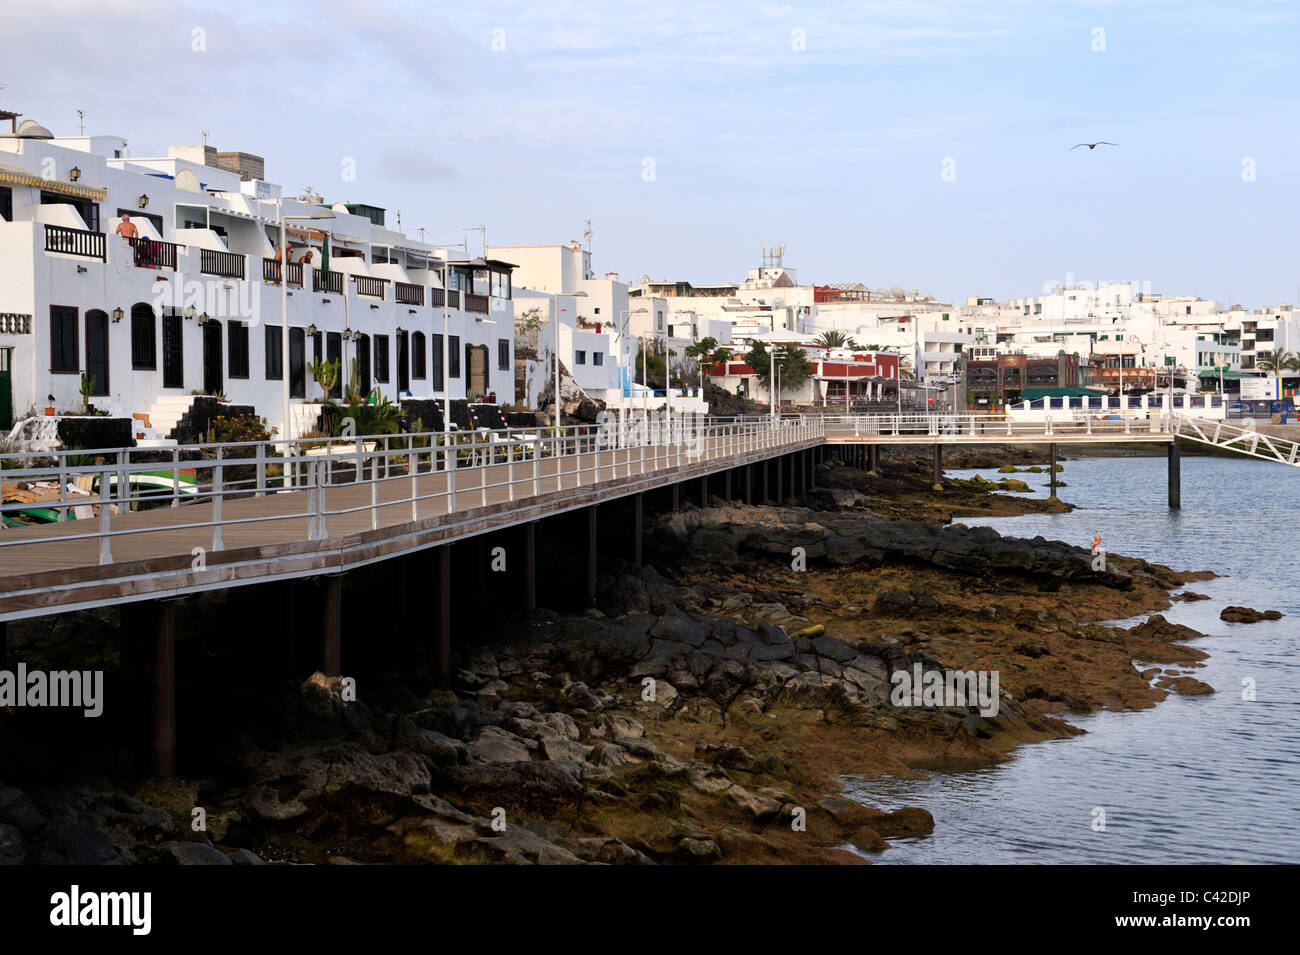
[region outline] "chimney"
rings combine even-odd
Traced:
[[[618,282],[618,272],[607,272],[605,275],[605,279],[612,282]]]

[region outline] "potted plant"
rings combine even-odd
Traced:
[[[44,410],[45,416],[55,416],[55,397],[52,393],[47,396],[47,404]]]
[[[88,414],[90,409],[90,398],[93,392],[95,385],[95,376],[91,375],[87,376],[85,372],[81,372],[79,391],[82,401],[82,414]]]

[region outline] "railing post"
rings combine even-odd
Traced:
[[[411,519],[414,523],[419,520],[418,503],[418,467],[415,466],[413,437],[410,441],[411,451],[408,457],[408,470],[410,475],[411,487]]]
[[[377,530],[379,526],[378,509],[378,481],[373,479],[369,482],[371,505],[370,504],[371,526],[371,530]]]
[[[539,436],[534,438],[532,450],[533,470],[533,496],[540,496],[541,492],[540,475],[540,463],[541,451],[544,439]]]
[[[127,463],[127,451],[123,450],[118,452],[118,471],[117,475],[118,485],[118,492],[117,496],[119,500],[124,503],[129,502],[130,496],[130,487],[126,469]]]
[[[112,559],[109,536],[110,532],[110,501],[107,471],[101,471],[101,480],[100,513],[99,530],[101,537],[99,564],[103,565],[112,563]]]
[[[453,446],[448,462],[447,475],[448,473],[448,513],[454,513],[456,509],[456,473],[458,469],[458,454],[457,447]]]
[[[298,468],[296,473],[303,474],[306,480],[308,493],[307,497],[308,505],[308,541],[317,539],[319,520],[318,522],[317,484],[315,478],[315,462],[310,462],[304,475],[301,467]]]
[[[322,474],[326,472],[328,465],[328,457],[325,461],[315,463],[313,478],[317,488],[316,502],[317,506],[317,539],[323,540],[328,537],[326,516],[327,504],[326,499],[328,484],[328,480],[322,481]]]
[[[266,483],[266,446],[265,442],[258,442],[256,465],[257,470],[256,481],[256,496],[261,497],[265,495]],[[177,485],[177,491],[179,491],[179,485]]]
[[[55,452],[58,456],[58,506],[57,522],[63,522],[67,520],[65,503],[67,479],[66,472],[66,455],[62,450]]]
[[[218,448],[218,456],[213,475],[213,504],[212,517],[213,523],[212,546],[213,553],[223,549],[222,528],[223,468],[221,461],[221,448]]]

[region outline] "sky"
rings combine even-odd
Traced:
[[[83,109],[86,134],[121,134],[135,157],[165,155],[168,145],[203,143],[265,156],[267,177],[295,196],[309,185],[328,199],[387,207],[389,225],[444,245],[494,246],[581,241],[589,218],[594,271],[710,284],[742,281],[766,246],[783,243],[801,282],[919,287],[943,301],[1040,295],[1053,281],[1149,281],[1151,290],[1261,306],[1300,297],[1294,214],[1300,198],[1300,87],[1294,55],[1300,36],[1300,7],[1290,0],[945,0],[796,3],[658,2],[471,2],[180,3],[173,0],[56,0],[6,9],[6,57],[0,64],[0,105],[74,136]],[[1097,139],[1119,144],[1071,150]]]

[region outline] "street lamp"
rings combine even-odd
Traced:
[[[619,347],[618,354],[619,394],[619,427],[620,435],[625,434],[626,398],[625,391],[627,370],[625,364],[624,347],[627,321],[632,314],[648,314],[650,309],[642,308],[619,311],[620,325],[618,332]]]
[[[559,355],[560,341],[560,311],[558,300],[561,294],[565,294],[571,297],[587,297],[587,293],[581,290],[569,293],[549,293],[553,299],[554,309],[553,336],[554,371],[554,396],[556,413],[555,417],[556,435],[558,440],[562,416],[560,400],[560,359]]]
[[[282,411],[284,427],[284,436],[287,442],[292,436],[292,428],[290,418],[289,332],[287,310],[288,256],[285,252],[287,241],[286,223],[288,219],[301,220],[320,220],[336,218],[332,212],[323,210],[308,214],[291,215],[287,216],[282,214],[282,197],[276,197],[277,216],[280,221],[280,249],[283,260],[280,269],[282,333],[281,337],[282,357],[281,365],[282,377]]]

